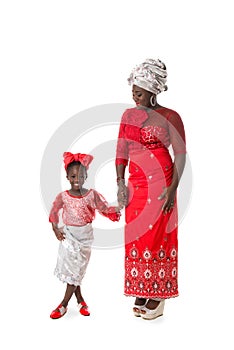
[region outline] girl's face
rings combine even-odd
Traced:
[[[150,98],[152,95],[152,93],[151,93],[146,90],[135,85],[133,85],[132,89],[133,99],[137,106],[141,105],[142,106],[147,107],[151,107]]]
[[[67,177],[71,185],[71,189],[74,191],[80,190],[82,187],[86,179],[86,172],[84,167],[79,165],[74,165],[68,170]]]

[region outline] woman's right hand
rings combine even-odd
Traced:
[[[127,205],[128,203],[128,190],[124,183],[121,183],[121,181],[118,185],[118,189],[117,196],[118,202],[120,209],[121,209]]]

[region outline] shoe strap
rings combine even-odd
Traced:
[[[161,300],[155,309],[150,309],[145,306],[140,310],[144,311],[149,315],[153,314],[158,312],[159,308],[164,306],[165,301],[163,300]]]
[[[63,315],[65,313],[66,309],[64,306],[60,305],[59,305],[58,309],[61,315]]]
[[[86,305],[85,301],[81,301],[83,302],[78,303],[78,307],[80,311],[81,308],[87,307],[85,308],[88,308],[87,303]]]

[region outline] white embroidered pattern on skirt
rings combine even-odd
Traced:
[[[93,240],[93,229],[91,223],[84,226],[68,226],[66,225],[62,228],[65,235],[65,239],[60,242],[58,252],[57,264],[54,273],[61,281],[76,286],[80,285],[85,274],[90,257],[91,253],[91,248]]]

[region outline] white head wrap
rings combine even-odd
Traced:
[[[140,87],[157,95],[161,92],[167,90],[166,79],[167,81],[167,74],[166,67],[164,63],[158,59],[157,60],[151,59],[146,59],[143,63],[135,67],[132,71],[128,79],[129,85],[136,85]]]

